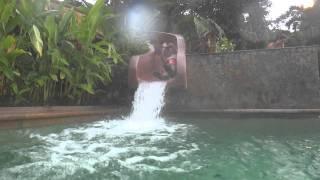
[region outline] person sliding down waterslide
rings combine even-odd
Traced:
[[[164,71],[160,73],[161,72],[154,72],[153,75],[159,79],[162,80],[168,80],[176,75],[177,71],[177,50],[176,46],[172,43],[168,43],[164,42],[163,44],[162,42],[161,58],[163,65]]]

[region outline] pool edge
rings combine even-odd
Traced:
[[[107,106],[49,106],[45,107],[0,107],[0,130],[9,129],[15,129],[36,127],[63,124],[78,123],[94,121],[101,119],[107,116],[112,116],[116,115],[125,114],[129,112],[129,108],[125,107]]]
[[[124,116],[130,112],[130,107],[122,106],[49,106],[47,107],[0,107],[0,130],[7,129],[16,129],[63,124],[78,123],[96,121],[108,116],[114,116],[119,115]],[[281,117],[288,118],[315,117],[320,118],[320,109],[170,109],[164,109],[162,113],[166,116],[185,116],[185,115],[198,117],[201,116],[227,117],[240,118],[251,118],[249,117],[258,118],[260,117],[269,118]]]
[[[314,117],[318,118],[320,115],[320,109],[184,109],[182,110],[165,110],[164,113],[165,115],[174,116],[188,115],[189,116],[206,116],[225,117],[230,118],[228,117],[243,118],[262,118],[260,117],[269,118],[293,118],[310,117]]]

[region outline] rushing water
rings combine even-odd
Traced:
[[[91,179],[120,180],[162,180],[166,179],[187,180],[201,180],[218,179],[227,180],[238,179],[297,180],[320,179],[320,122],[319,118],[303,119],[223,119],[212,117],[189,117],[185,116],[165,119],[159,116],[163,102],[165,84],[161,83],[142,84],[135,93],[134,110],[130,116],[117,119],[108,119],[86,124],[6,131],[0,131],[0,180],[19,180],[68,179],[86,180]]]

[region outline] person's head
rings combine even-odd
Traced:
[[[277,40],[279,40],[284,41],[288,38],[285,34],[282,33],[278,35]]]

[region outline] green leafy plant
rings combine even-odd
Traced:
[[[231,41],[227,38],[226,37],[222,37],[217,43],[217,52],[227,52],[234,51],[235,46],[236,45],[231,42],[233,41]]]
[[[26,53],[23,49],[16,48],[16,38],[10,35],[5,37],[0,38],[0,72],[1,86],[0,90],[1,94],[9,94],[11,90],[13,94],[18,96],[19,97],[23,94],[18,89],[15,80],[20,77],[20,72],[15,67],[16,62],[16,58]],[[6,87],[10,88],[7,90],[5,90],[5,86]]]
[[[195,28],[199,38],[204,39],[208,48],[208,53],[213,53],[217,52],[217,42],[224,34],[224,32],[222,28],[213,20],[208,18],[204,18],[200,16],[195,16],[194,19]]]
[[[53,101],[62,100],[65,102],[81,104],[89,97],[94,95],[101,85],[106,85],[111,82],[112,71],[115,66],[124,62],[122,54],[127,50],[124,47],[129,47],[132,45],[120,45],[114,37],[114,34],[119,34],[120,30],[115,26],[114,15],[111,9],[104,4],[104,0],[99,0],[92,6],[82,6],[76,8],[70,5],[68,1],[57,3],[46,0],[41,1],[29,0],[0,0],[0,96],[9,96],[14,98],[17,103],[24,101],[28,101],[33,104],[49,104]]]

